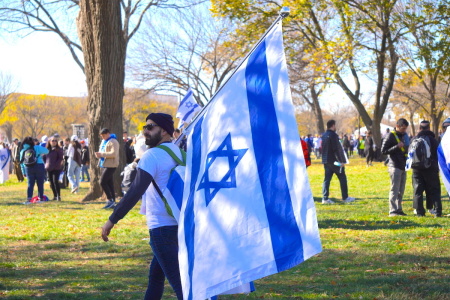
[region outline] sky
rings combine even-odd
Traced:
[[[17,92],[31,94],[43,94],[55,96],[64,96],[77,97],[87,95],[87,91],[84,74],[73,59],[68,49],[56,34],[52,33],[34,32],[24,38],[8,35],[3,32],[0,38],[0,71],[11,74],[14,81],[18,83]]]
[[[87,91],[84,74],[73,59],[68,49],[59,37],[55,33],[33,32],[25,37],[19,37],[15,34],[7,34],[3,31],[0,37],[0,71],[11,74],[18,87],[15,92],[40,95],[43,94],[54,96],[77,97],[82,97],[87,95]],[[334,87],[325,91],[321,98],[324,106],[333,106],[333,103],[338,103],[350,106],[350,102],[339,88]]]

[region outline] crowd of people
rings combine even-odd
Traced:
[[[178,251],[177,222],[166,208],[161,191],[166,187],[171,171],[177,164],[172,155],[182,158],[186,143],[186,139],[177,145],[172,142],[180,136],[180,132],[174,129],[172,116],[162,113],[152,113],[147,117],[141,138],[129,138],[127,132],[123,133],[123,142],[127,166],[124,171],[130,170],[134,172],[134,177],[125,176],[128,188],[123,198],[117,204],[113,176],[119,164],[120,145],[115,134],[105,127],[99,133],[102,139],[98,152],[94,153],[101,171],[100,184],[107,198],[105,209],[114,209],[109,218],[102,228],[102,237],[106,242],[113,227],[142,199],[141,213],[146,215],[150,236],[150,243],[154,256],[150,265],[149,281],[145,299],[160,299],[163,293],[165,277],[180,299],[182,295],[178,261]],[[430,129],[430,121],[421,121],[417,136],[413,137],[408,136],[407,131],[409,124],[403,117],[397,121],[395,128],[384,133],[380,147],[375,143],[371,131],[367,131],[364,137],[355,138],[351,135],[337,135],[336,120],[328,120],[326,132],[320,135],[302,137],[301,143],[306,165],[311,165],[311,155],[320,160],[324,167],[324,179],[322,187],[322,204],[336,204],[329,198],[331,178],[336,175],[339,180],[343,204],[353,202],[355,198],[349,196],[345,167],[351,157],[357,155],[366,158],[367,167],[372,166],[374,161],[383,162],[382,155],[388,156],[384,162],[387,167],[391,184],[389,196],[389,217],[405,216],[402,205],[408,166],[413,169],[412,179],[414,191],[413,207],[417,216],[425,216],[427,211],[437,217],[442,217],[442,207],[437,150],[441,137],[436,137]],[[72,193],[78,192],[81,181],[90,181],[88,140],[81,140],[76,136],[62,140],[55,134],[48,139],[45,135],[40,141],[31,137],[25,137],[21,143],[16,138],[10,148],[14,171],[19,182],[26,180],[28,184],[26,204],[32,203],[34,185],[38,188],[38,201],[44,201],[44,182],[48,179],[53,195],[53,200],[61,201],[61,188],[70,187]],[[407,148],[418,149],[423,140],[427,143],[430,153],[429,161],[423,162],[411,160],[414,156]],[[443,132],[450,124],[450,117],[442,125]],[[424,193],[426,194],[424,207]]]
[[[356,149],[360,158],[366,158],[367,167],[373,166],[374,161],[384,162],[387,167],[391,183],[389,198],[389,217],[407,216],[402,207],[403,195],[405,190],[408,159],[412,171],[412,183],[414,191],[413,206],[415,216],[425,216],[426,210],[432,215],[442,217],[442,208],[438,158],[438,147],[443,135],[450,124],[450,117],[443,121],[438,138],[430,129],[430,122],[425,120],[420,123],[418,134],[414,137],[406,132],[410,123],[402,118],[397,121],[395,128],[389,129],[382,136],[381,145],[377,145],[370,130],[357,138],[352,135],[342,134],[339,137],[336,133],[336,123],[333,119],[327,122],[327,131],[321,135],[317,134],[313,137],[311,133],[301,139],[306,165],[310,165],[311,156],[313,153],[316,159],[321,159],[325,173],[322,189],[322,204],[334,204],[335,202],[329,199],[329,188],[332,177],[335,173],[339,180],[343,203],[353,202],[355,198],[348,196],[347,178],[345,172],[345,166],[349,158],[353,157]],[[429,161],[426,165],[413,162],[416,149],[423,139],[430,154],[429,158],[423,159]],[[426,207],[423,204],[425,192]]]
[[[423,205],[423,193],[426,193],[426,210],[436,216],[442,216],[442,206],[440,198],[439,170],[437,156],[437,146],[450,121],[449,117],[443,122],[440,135],[436,138],[430,129],[427,120],[420,123],[419,132],[416,137],[406,134],[409,124],[405,119],[400,119],[392,130],[387,129],[382,136],[381,145],[377,145],[370,130],[357,137],[351,134],[336,134],[336,121],[330,120],[327,124],[327,131],[322,134],[302,136],[301,140],[306,166],[311,166],[311,158],[320,159],[324,167],[324,179],[322,189],[322,204],[332,204],[336,202],[329,199],[329,188],[333,174],[339,178],[343,202],[353,202],[355,198],[349,197],[345,169],[348,159],[357,156],[366,159],[367,167],[373,166],[374,161],[383,162],[387,167],[391,182],[391,188],[389,196],[389,216],[406,215],[402,208],[402,200],[406,183],[406,160],[408,156],[408,148],[416,138],[426,135],[432,152],[431,165],[424,171],[413,167],[412,177],[414,190],[414,206],[416,215],[424,216],[426,212]],[[89,182],[91,178],[89,171],[90,162],[88,140],[79,138],[75,135],[61,140],[58,134],[50,137],[44,136],[39,140],[32,137],[26,137],[21,141],[14,139],[11,145],[4,144],[3,147],[9,149],[12,163],[10,169],[20,183],[27,178],[27,196],[25,204],[48,200],[61,201],[61,188],[69,187],[72,193],[77,194],[81,182]],[[99,151],[94,154],[99,160],[101,171],[100,184],[106,196],[105,208],[114,208],[116,204],[116,193],[113,182],[113,176],[119,164],[119,144],[116,136],[105,127],[100,133],[102,140]],[[139,158],[146,149],[144,142],[145,138],[142,134],[141,139],[139,155],[135,153],[138,137],[129,137],[127,131],[122,136],[127,166],[135,167],[123,170],[122,175],[128,171],[135,172]],[[44,194],[44,181],[49,182],[53,196],[50,200]],[[175,140],[182,134],[175,128],[171,139]],[[186,151],[186,140],[182,140],[180,148]],[[36,184],[38,192],[37,196],[33,198],[33,189]],[[127,190],[131,183],[128,175]]]

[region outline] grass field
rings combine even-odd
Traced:
[[[246,296],[224,296],[219,299],[450,299],[450,217],[436,218],[428,215],[422,219],[413,215],[411,173],[408,173],[404,210],[409,216],[389,218],[387,198],[390,184],[386,168],[381,162],[368,169],[361,159],[353,159],[346,169],[349,185],[349,194],[357,199],[354,203],[329,205],[321,205],[321,186],[323,178],[323,166],[316,160],[308,170],[313,194],[315,199],[323,248],[323,252],[293,269],[256,281],[256,292]],[[0,188],[0,299],[142,299],[146,288],[148,265],[151,257],[145,220],[138,212],[138,205],[113,229],[110,242],[104,243],[100,237],[100,228],[107,219],[111,211],[102,210],[103,203],[98,202],[85,204],[79,202],[89,186],[82,184],[79,195],[72,195],[67,189],[62,192],[62,202],[53,202],[31,205],[22,205],[26,197],[26,184],[17,182],[14,177]],[[340,201],[340,192],[338,180],[334,177],[331,186],[331,199]],[[450,203],[443,187],[443,199],[444,215],[450,213]],[[163,299],[175,299],[174,294],[168,284]],[[46,194],[51,195],[50,187],[46,184]]]

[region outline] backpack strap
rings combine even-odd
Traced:
[[[152,179],[152,183],[159,195],[163,201],[164,204],[167,212],[171,217],[174,217],[172,210],[169,205],[166,198],[164,196],[162,192],[153,177]]]
[[[186,152],[181,149],[180,150],[182,156],[182,160],[168,147],[164,145],[159,145],[155,148],[159,148],[167,152],[175,161],[178,165],[185,166],[186,164]],[[173,213],[171,208],[159,187],[153,177],[152,182],[152,183],[159,195],[163,201],[167,212],[170,216],[174,217]]]
[[[395,131],[396,130],[392,131],[393,134],[396,139],[397,142],[400,143],[400,140],[398,136]],[[399,148],[401,149],[401,151],[405,153],[405,157],[406,156],[408,155],[405,150],[404,147]]]
[[[165,151],[176,161],[178,165],[185,166],[186,164],[186,152],[180,148],[179,150],[180,150],[182,156],[182,160],[180,160],[178,156],[168,147],[164,145],[159,145],[155,148],[159,148]]]

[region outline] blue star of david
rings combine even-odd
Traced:
[[[248,149],[240,149],[236,150],[232,148],[231,134],[229,133],[220,146],[215,151],[211,151],[207,156],[206,165],[205,171],[203,176],[198,187],[197,191],[203,189],[205,190],[205,195],[206,207],[211,202],[219,190],[223,188],[234,188],[237,186],[236,181],[235,169],[244,155]],[[209,170],[212,166],[217,157],[224,157],[228,159],[229,170],[220,181],[216,182],[210,181],[209,176]]]
[[[188,108],[191,108],[194,104],[191,102],[186,102],[185,106]]]

